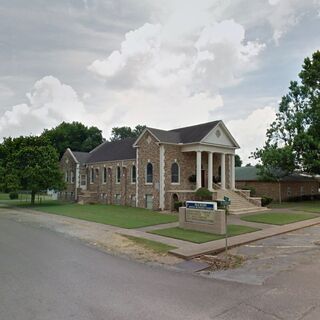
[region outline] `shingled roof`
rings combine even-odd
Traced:
[[[258,168],[256,167],[251,166],[249,167],[236,167],[235,170],[235,180],[238,181],[262,181],[258,174]],[[280,179],[282,181],[292,181],[296,182],[303,181],[315,181],[316,179],[310,176],[301,174],[299,173],[295,173],[285,176]]]
[[[96,148],[91,151],[88,158],[86,162],[88,163],[92,163],[106,161],[120,160],[135,159],[136,155],[136,150],[132,147],[136,139],[134,138],[127,138],[119,141],[105,142]]]
[[[85,163],[86,163],[87,160],[89,156],[89,153],[87,152],[71,151],[76,159],[81,165]]]
[[[199,142],[222,120],[217,120],[219,121],[214,121],[196,125],[169,130],[163,130],[152,128],[146,127],[160,142],[171,143],[188,143]]]

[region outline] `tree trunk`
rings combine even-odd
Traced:
[[[32,191],[31,194],[31,205],[34,205],[35,201],[36,192],[34,191]]]

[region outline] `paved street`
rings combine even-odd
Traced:
[[[211,279],[134,262],[130,260],[110,255],[89,246],[80,241],[66,237],[35,224],[23,223],[10,219],[4,215],[0,215],[0,320],[38,320],[56,320],[75,319],[79,320],[124,319],[257,319],[320,319],[320,301],[319,297],[320,279],[320,254],[314,254],[312,263],[300,264],[269,279],[263,285],[252,285],[236,282]]]

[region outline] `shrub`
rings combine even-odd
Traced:
[[[190,175],[188,179],[190,181],[188,182],[195,183],[196,181],[196,175],[194,174],[192,175]]]
[[[179,208],[183,206],[184,205],[183,202],[179,201],[175,201],[174,204],[174,209],[175,211],[179,211]]]
[[[208,190],[209,189],[202,187],[204,188],[199,188],[195,193],[196,198],[197,198],[202,201],[205,200],[212,200],[212,192]]]
[[[10,192],[9,195],[9,197],[11,200],[18,199],[19,196],[17,192]]]
[[[273,200],[273,199],[269,197],[264,196],[262,197],[261,198],[261,204],[264,208],[265,207],[270,204]]]

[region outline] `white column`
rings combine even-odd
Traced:
[[[213,180],[212,181],[213,175],[213,156],[212,152],[208,152],[208,188],[211,192],[213,190],[212,186]]]
[[[196,173],[196,189],[197,189],[201,188],[202,184],[201,175],[201,151],[197,151],[196,162],[196,168],[197,172]]]
[[[230,176],[231,180],[230,187],[233,191],[235,188],[235,155],[233,154],[230,155],[231,163],[231,174]]]
[[[159,155],[160,161],[160,184],[159,188],[160,196],[159,194],[160,209],[163,210],[165,209],[165,201],[164,196],[165,192],[165,187],[164,183],[165,179],[165,171],[164,173],[165,168],[164,161],[165,161],[164,156],[165,158],[165,152],[164,145],[160,145],[160,157]]]
[[[224,189],[225,189],[226,185],[226,181],[225,176],[226,178],[225,169],[225,154],[223,153],[221,153],[221,188]]]

